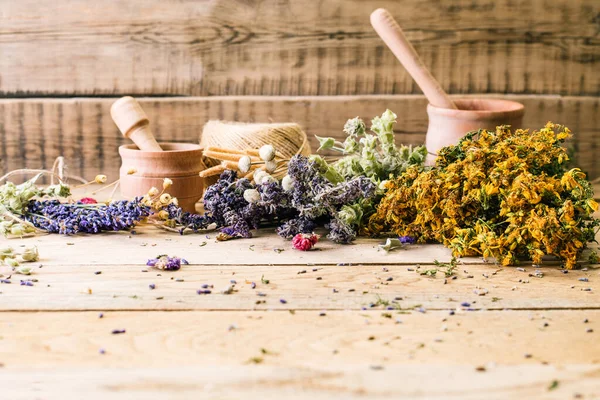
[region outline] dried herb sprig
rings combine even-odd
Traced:
[[[497,258],[503,265],[513,265],[521,258],[528,258],[539,264],[544,255],[553,255],[562,260],[567,268],[573,268],[587,242],[594,241],[596,229],[600,222],[591,215],[599,207],[593,198],[592,186],[579,168],[567,169],[568,153],[561,145],[570,135],[568,128],[549,122],[542,130],[531,132],[519,129],[512,133],[505,125],[493,131],[482,130],[469,133],[455,146],[446,147],[440,151],[435,167],[428,170],[418,166],[411,167],[398,178],[388,183],[386,194],[369,222],[368,232],[376,235],[391,231],[399,235],[410,235],[422,242],[437,241],[452,249],[454,256],[478,255]]]
[[[348,135],[343,143],[331,138],[325,138],[317,137],[320,143],[319,150],[332,150],[342,153],[345,157],[331,164],[332,173],[336,173],[346,179],[362,176],[367,177],[377,184],[399,175],[412,165],[422,165],[427,154],[424,146],[415,147],[402,145],[398,146],[395,142],[395,135],[393,129],[397,116],[388,109],[380,116],[376,116],[371,122],[371,130],[374,134],[368,133],[364,121],[358,117],[348,120],[344,127],[344,132]]]

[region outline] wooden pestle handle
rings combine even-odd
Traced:
[[[119,99],[112,104],[110,112],[113,120],[123,135],[133,141],[141,151],[163,151],[155,139],[149,126],[149,119],[137,101],[133,97],[127,96]]]
[[[372,26],[375,30],[416,82],[424,93],[429,102],[434,106],[441,108],[457,109],[457,107],[448,95],[442,88],[439,83],[431,74],[429,70],[425,67],[415,49],[406,38],[402,30],[390,13],[383,8],[379,8],[372,13],[370,18]]]

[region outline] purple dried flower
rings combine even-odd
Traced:
[[[141,203],[141,198],[137,198],[131,201],[115,201],[107,205],[102,204],[62,203],[57,200],[47,200],[43,201],[31,200],[26,207],[23,218],[39,228],[51,233],[67,234],[68,235],[80,233],[98,233],[106,231],[115,231],[131,229],[137,223],[149,215],[150,209]]]
[[[416,243],[416,239],[410,236],[399,236],[399,239],[401,243],[406,244],[412,244]]]
[[[147,261],[146,265],[157,268],[163,270],[171,271],[180,270],[181,266],[182,259],[178,257],[170,257],[167,255],[160,255],[155,258]]]

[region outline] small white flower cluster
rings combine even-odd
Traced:
[[[36,246],[30,246],[24,248],[22,252],[17,252],[11,247],[0,248],[0,265],[4,264],[13,268],[15,273],[26,275],[31,275],[31,267],[19,265],[22,262],[34,262],[39,260],[39,253]]]
[[[142,199],[143,204],[151,207],[154,209],[159,210],[168,205],[171,204],[178,206],[178,202],[177,198],[173,197],[168,193],[165,193],[165,190],[172,186],[173,182],[170,178],[164,178],[162,186],[164,190],[160,191],[157,187],[152,187]]]
[[[275,148],[271,145],[266,144],[262,146],[259,150],[259,156],[264,163],[264,168],[259,171],[271,173],[275,171],[278,167],[278,163],[275,159],[276,153]],[[251,169],[253,164],[251,157],[246,155],[241,157],[238,162],[238,167],[239,171],[243,174],[247,174]],[[255,163],[254,165],[260,164],[259,163]]]

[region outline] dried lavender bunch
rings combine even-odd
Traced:
[[[29,201],[35,197],[41,198],[46,197],[66,197],[70,195],[70,190],[68,186],[62,183],[42,188],[37,186],[36,182],[44,173],[40,173],[31,179],[21,184],[17,185],[11,182],[6,183],[0,187],[0,233],[6,236],[23,236],[35,234],[36,228],[30,223],[22,219]]]
[[[359,176],[347,181],[337,174],[318,156],[309,158],[298,155],[289,160],[287,183],[288,181],[292,205],[299,213],[299,218],[288,222],[277,231],[283,237],[290,238],[299,233],[310,233],[322,221],[330,231],[328,238],[339,243],[349,243],[356,237],[356,229],[360,226],[362,214],[353,219],[340,217],[339,213],[346,208],[352,206],[361,208],[363,203],[367,202],[375,196],[376,186],[370,179],[364,176]]]
[[[51,233],[67,234],[88,233],[98,233],[106,231],[116,231],[130,229],[150,214],[150,208],[140,203],[141,197],[131,201],[117,201],[107,204],[62,203],[57,200],[48,200],[44,201],[30,200],[24,210],[23,219],[38,228]]]
[[[207,189],[204,198],[204,206],[208,216],[218,227],[222,228],[222,233],[219,237],[223,240],[240,237],[248,238],[252,236],[250,230],[258,228],[262,225],[278,222],[296,216],[297,212],[293,208],[289,196],[278,182],[267,180],[260,184],[256,184],[244,178],[237,180],[237,172],[228,170],[221,175],[219,181]]]
[[[183,235],[186,230],[190,230],[195,233],[208,228],[213,222],[211,215],[199,215],[183,211],[180,207],[172,203],[170,203],[159,212],[159,216],[164,220],[164,225],[173,228],[179,229],[179,233]]]

